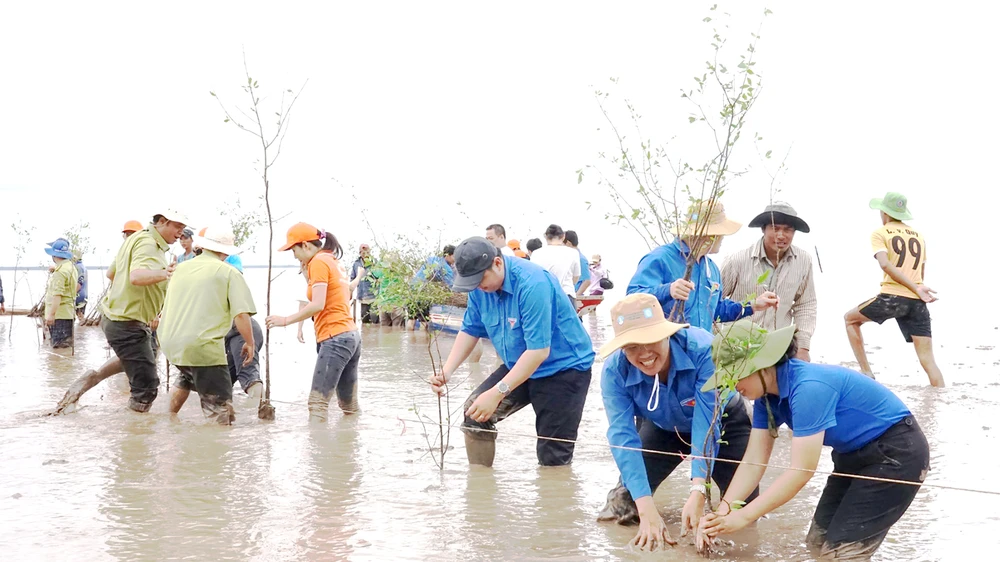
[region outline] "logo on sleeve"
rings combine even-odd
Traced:
[[[690,398],[683,400],[680,402],[681,406],[688,407],[694,407],[695,405],[695,397],[690,397]]]
[[[508,318],[507,321],[510,326],[510,327],[512,330],[515,326],[517,322],[517,319],[515,318]]]

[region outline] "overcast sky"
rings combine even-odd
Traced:
[[[353,247],[370,238],[357,211],[364,205],[375,228],[388,240],[394,232],[425,232],[429,241],[455,242],[498,221],[521,241],[540,235],[550,221],[579,231],[584,253],[600,252],[622,287],[647,247],[634,234],[603,219],[611,203],[589,174],[579,186],[574,172],[616,148],[592,95],[619,77],[610,105],[619,124],[628,126],[622,99],[631,98],[643,115],[644,134],[691,159],[710,150],[687,120],[689,108],[679,97],[711,54],[712,27],[729,21],[727,59],[734,62],[763,20],[757,58],[765,88],[746,128],[764,135],[761,147],[779,156],[792,148],[778,198],[790,201],[814,229],[796,243],[822,252],[829,290],[853,302],[877,290],[879,275],[867,242],[879,219],[867,201],[892,189],[908,194],[917,226],[929,241],[928,284],[953,289],[949,298],[971,305],[981,292],[966,289],[994,242],[990,219],[999,202],[992,169],[1000,120],[993,109],[996,6],[986,3],[839,2],[722,3],[714,13],[710,3],[507,2],[490,9],[479,3],[414,3],[174,2],[155,9],[140,3],[15,3],[6,5],[0,24],[0,265],[13,265],[15,239],[9,225],[18,220],[35,227],[29,260],[44,262],[43,245],[76,221],[90,221],[96,264],[117,247],[123,221],[145,219],[168,203],[189,212],[200,226],[221,222],[218,213],[238,195],[246,202],[261,194],[255,139],[226,123],[210,89],[232,105],[244,105],[242,48],[267,104],[277,103],[281,91],[308,83],[295,108],[283,153],[272,173],[275,214],[288,215],[279,230],[301,219],[329,229]],[[752,171],[734,182],[724,202],[733,219],[746,223],[766,205],[770,180],[750,139],[737,146],[735,160]],[[726,243],[724,252],[751,244],[759,234],[746,229]]]

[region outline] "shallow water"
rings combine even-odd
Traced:
[[[144,560],[191,559],[284,560],[499,560],[518,559],[687,560],[695,557],[693,547],[683,545],[658,555],[634,553],[625,546],[636,530],[594,521],[617,474],[604,435],[607,425],[599,394],[599,376],[594,376],[572,467],[540,469],[535,461],[533,413],[527,408],[501,425],[494,470],[468,467],[459,430],[453,429],[443,472],[428,454],[421,414],[437,421],[437,404],[420,378],[429,374],[426,335],[364,327],[360,379],[361,416],[343,417],[337,410],[326,427],[308,425],[306,403],[315,347],[296,343],[292,329],[272,333],[273,391],[278,420],[260,423],[237,391],[235,427],[223,428],[206,423],[193,395],[175,424],[169,420],[163,391],[147,416],[127,411],[127,385],[117,376],[94,388],[81,400],[82,410],[62,417],[43,417],[75,378],[108,357],[99,328],[79,328],[75,356],[38,346],[32,320],[16,317],[8,343],[9,318],[3,316],[0,329],[0,537],[5,559]],[[972,347],[941,363],[952,386],[942,391],[929,389],[910,350],[891,338],[893,349],[874,353],[893,354],[908,367],[880,377],[911,407],[931,442],[932,470],[927,482],[998,490],[1000,426],[992,415],[1000,401],[996,350]],[[938,560],[986,556],[1000,544],[1000,497],[924,487],[877,554],[875,560]],[[756,527],[733,536],[738,546],[726,549],[725,560],[809,560],[803,538],[825,478],[816,475],[801,494]],[[675,537],[688,488],[686,463],[661,487],[656,499]],[[480,365],[462,369],[451,406],[454,411],[497,359],[489,348]],[[584,322],[598,346],[611,330],[594,316]],[[783,431],[772,463],[787,464],[790,437]],[[819,469],[833,468],[827,451]],[[774,469],[765,476],[765,485],[781,472]],[[842,341],[840,360],[851,352]],[[426,426],[433,441],[438,427]],[[895,330],[891,323],[875,331]],[[444,355],[451,340],[442,339]]]

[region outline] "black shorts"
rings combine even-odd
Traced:
[[[889,319],[895,319],[906,341],[911,343],[913,336],[931,338],[931,319],[925,302],[921,300],[894,295],[880,294],[878,296],[865,302],[858,306],[859,312],[867,318],[879,324]]]
[[[220,365],[216,366],[177,366],[180,373],[175,383],[175,387],[186,390],[192,390],[202,396],[212,396],[217,397],[222,401],[231,400],[233,383],[227,365]]]
[[[560,466],[569,464],[572,460],[579,427],[593,371],[589,368],[584,371],[569,369],[550,376],[536,379],[529,379],[513,390],[500,403],[488,422],[477,422],[466,415],[460,430],[476,440],[497,440],[496,424],[530,404],[535,412],[536,435],[540,437],[553,437],[571,442],[540,439],[536,441],[536,452],[539,463],[543,466]],[[510,372],[506,365],[501,365],[469,396],[463,407],[466,412],[479,395],[492,388]]]
[[[73,338],[74,324],[75,320],[63,319],[56,319],[51,327],[49,327],[49,331],[51,342],[53,348],[67,348],[73,346]]]
[[[859,449],[849,453],[832,452],[834,472],[884,479],[892,479],[912,482],[916,485],[892,483],[878,480],[857,479],[844,476],[830,476],[819,500],[807,538],[809,546],[821,549],[820,557],[860,559],[870,557],[880,545],[889,530],[908,509],[929,469],[929,445],[916,420],[910,415],[886,430],[883,434]]]

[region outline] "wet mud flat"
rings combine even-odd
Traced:
[[[414,409],[436,420],[437,403],[421,379],[427,373],[426,336],[365,326],[359,391],[362,415],[344,417],[332,406],[328,425],[309,425],[306,404],[315,354],[313,345],[296,343],[293,330],[273,332],[272,397],[278,418],[262,423],[236,387],[236,425],[228,428],[206,423],[196,400],[189,400],[176,424],[169,419],[163,386],[149,415],[127,411],[127,385],[117,376],[91,389],[71,416],[44,417],[78,375],[102,363],[108,354],[99,328],[79,328],[75,357],[38,346],[31,322],[17,317],[8,343],[8,322],[0,323],[0,538],[7,559],[143,560],[202,559],[281,560],[542,560],[688,560],[696,558],[689,540],[664,553],[640,554],[625,547],[636,529],[596,522],[597,513],[618,476],[604,435],[608,424],[602,407],[596,366],[572,466],[546,469],[536,466],[533,413],[526,409],[501,425],[493,470],[467,466],[461,433],[453,428],[443,471],[429,457],[424,431],[436,437],[437,425],[421,424]],[[934,483],[1000,490],[990,476],[1000,471],[1000,425],[992,416],[1000,399],[996,350],[965,349],[941,363],[952,375],[945,390],[931,390],[917,372],[885,381],[914,411],[931,444],[931,470],[927,483],[876,555],[875,560],[947,560],[983,557],[1000,546],[1000,504],[997,497],[933,488]],[[804,534],[826,477],[817,474],[794,500],[755,526],[730,537],[735,545],[722,548],[725,560],[809,560]],[[655,498],[675,538],[688,488],[685,462],[661,487]],[[497,359],[488,350],[480,365],[460,371],[451,407],[455,410]],[[783,430],[772,463],[787,466],[790,434]],[[597,346],[610,330],[597,321],[586,323]],[[912,359],[912,350],[896,345],[876,355],[898,352],[900,361]],[[833,468],[826,451],[819,470]],[[765,486],[781,472],[773,469],[765,477]],[[442,339],[444,354],[451,340]]]

